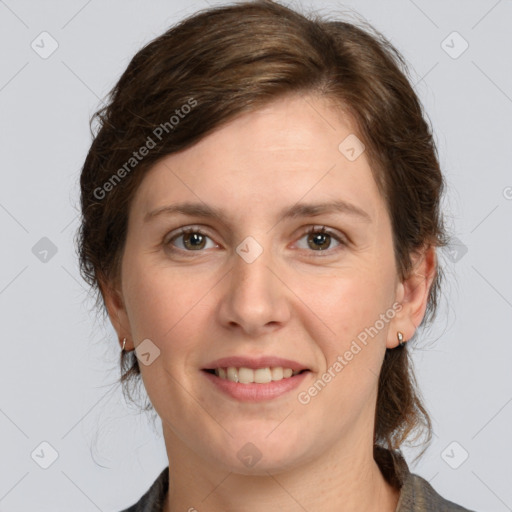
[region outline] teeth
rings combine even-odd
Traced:
[[[276,367],[271,369],[272,380],[280,380],[282,379],[284,375],[284,371],[282,367]]]
[[[278,381],[298,374],[301,371],[293,371],[292,369],[280,367],[254,369],[243,367],[238,368],[232,367],[220,368],[215,369],[215,373],[218,377],[242,384],[257,383],[268,383],[272,381]]]
[[[227,370],[227,379],[232,381],[235,382],[239,382],[238,372],[236,368],[232,367],[229,367]]]

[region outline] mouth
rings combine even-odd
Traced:
[[[230,367],[222,367],[203,369],[203,371],[224,380],[241,384],[267,384],[273,382],[277,382],[295,377],[296,376],[311,371],[308,369],[294,370],[291,368],[279,366],[258,368],[238,367],[228,366]]]
[[[225,366],[206,368],[201,371],[214,390],[239,402],[254,403],[268,402],[281,397],[285,400],[291,392],[301,386],[312,372],[308,369],[298,369],[294,370],[288,367],[269,366],[256,368]]]
[[[247,402],[259,402],[271,400],[281,397],[285,400],[293,390],[302,385],[314,370],[303,363],[275,355],[248,355],[244,354],[225,357],[208,362],[201,372],[214,389],[238,401]]]

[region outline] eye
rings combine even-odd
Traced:
[[[315,227],[307,231],[302,235],[301,239],[306,238],[306,247],[298,245],[300,249],[311,249],[315,252],[325,251],[330,250],[333,240],[340,246],[346,245],[346,242],[338,235],[324,226],[320,227]]]
[[[193,251],[199,251],[206,248],[211,248],[217,246],[209,237],[199,229],[191,227],[187,228],[181,228],[178,233],[168,239],[165,243],[166,246],[170,246],[173,251],[176,247],[181,250],[190,252]],[[182,238],[181,244],[174,244],[173,242],[180,240]],[[210,247],[207,247],[207,240],[211,241]]]
[[[218,247],[211,239],[208,235],[198,228],[192,227],[185,227],[179,229],[177,233],[171,233],[170,237],[163,243],[173,251],[177,250],[184,252],[200,252],[200,250]],[[300,240],[306,238],[306,246],[302,246],[298,244],[299,249],[311,249],[315,252],[329,251],[333,253],[332,242],[335,241],[338,247],[346,245],[346,243],[341,236],[323,226],[311,228],[301,236]]]

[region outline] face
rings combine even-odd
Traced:
[[[343,141],[355,133],[349,121],[322,98],[291,96],[230,122],[187,150],[164,158],[146,174],[130,207],[127,238],[122,261],[120,302],[109,299],[109,312],[121,339],[126,336],[134,347],[143,346],[147,365],[139,362],[144,386],[162,422],[169,456],[194,458],[212,466],[239,473],[276,471],[325,458],[331,453],[352,453],[357,447],[373,445],[373,425],[379,373],[386,348],[397,346],[396,331],[400,329],[408,340],[424,311],[425,289],[414,307],[397,306],[404,298],[404,285],[397,277],[390,220],[364,152],[354,160],[358,147]],[[246,368],[227,372],[233,378],[264,381],[253,383],[233,382],[206,371],[229,366]],[[291,377],[264,383],[270,378],[280,379],[280,367],[306,371]],[[243,358],[218,362],[222,358]]]

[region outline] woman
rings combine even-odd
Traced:
[[[415,388],[407,347],[420,325],[434,316],[440,276],[435,249],[447,243],[439,207],[443,183],[434,143],[419,102],[406,77],[400,55],[382,36],[344,22],[313,20],[269,0],[208,9],[182,22],[138,51],[112,92],[108,105],[94,116],[101,123],[81,172],[82,222],[79,241],[82,275],[98,292],[98,305],[104,305],[121,343],[122,382],[126,387],[141,378],[152,405],[161,419],[169,464],[146,493],[129,511],[256,511],[279,510],[394,511],[467,510],[441,497],[421,476],[411,474],[399,448],[413,432],[431,433],[430,419]]]

